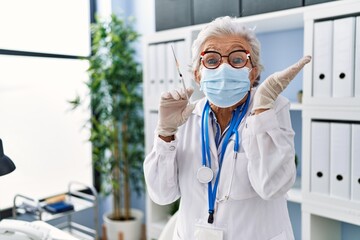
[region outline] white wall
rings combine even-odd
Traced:
[[[75,98],[77,94],[86,95],[85,82],[87,78],[86,70],[89,63],[85,60],[54,57],[48,57],[40,54],[52,54],[76,56],[88,56],[90,52],[90,32],[89,25],[90,19],[89,0],[52,0],[50,5],[49,0],[0,0],[0,26],[1,32],[0,49],[10,51],[25,51],[42,55],[37,57],[27,54],[19,56],[0,54],[0,137],[3,142],[5,152],[13,161],[17,168],[14,172],[0,179],[0,208],[11,207],[14,195],[20,194],[39,199],[66,192],[69,181],[74,180],[90,185],[92,180],[91,148],[87,140],[89,136],[89,129],[84,128],[85,120],[89,118],[91,112],[87,109],[72,111],[69,101]]]

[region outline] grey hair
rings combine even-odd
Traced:
[[[209,37],[217,36],[232,35],[238,36],[244,38],[249,44],[251,48],[250,53],[251,59],[253,66],[258,68],[259,76],[263,68],[260,59],[260,43],[255,35],[254,30],[250,29],[242,24],[238,22],[237,18],[226,16],[222,17],[219,17],[214,20],[208,24],[202,29],[198,35],[197,39],[193,42],[192,49],[192,73],[199,69],[200,65],[200,56],[202,47]]]

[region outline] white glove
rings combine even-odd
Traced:
[[[187,88],[188,97],[186,95],[184,89],[178,90],[172,90],[168,92],[163,93],[161,96],[159,110],[159,118],[156,133],[161,136],[165,137],[174,135],[177,131],[178,127],[185,123],[188,118],[191,114],[196,105],[190,104],[188,99],[189,99],[195,90],[191,88]]]
[[[276,72],[269,76],[258,88],[254,96],[254,102],[252,110],[253,111],[260,109],[268,109],[273,108],[273,104],[279,94],[287,87],[290,82],[306,64],[310,62],[312,56],[305,56],[296,63],[291,66],[280,72]]]

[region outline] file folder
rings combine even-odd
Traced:
[[[152,108],[156,108],[158,104],[160,103],[156,102],[156,95],[160,95],[157,91],[158,87],[156,62],[156,45],[150,45],[148,49],[149,49],[147,60],[148,58],[148,74],[149,72],[148,79],[148,86],[146,90],[147,92],[149,106]]]
[[[311,125],[311,176],[310,178],[311,184],[310,188],[311,192],[329,195],[330,191],[330,137],[330,123],[326,122],[317,122],[313,121]]]
[[[352,138],[351,149],[352,163],[351,161],[352,167],[351,190],[351,199],[355,201],[360,201],[360,124],[352,124]]]
[[[168,66],[167,67],[166,52],[166,47],[165,43],[161,43],[156,45],[156,63],[157,71],[158,87],[156,100],[158,104],[159,103],[160,97],[161,94],[167,90],[166,81],[166,70]]]
[[[338,98],[349,97],[353,97],[354,83],[354,65],[355,57],[354,59],[355,51],[355,17],[349,17],[345,18],[334,20],[334,32],[333,55],[333,97]]]
[[[316,22],[314,25],[314,39],[313,62],[314,69],[313,72],[313,97],[331,97],[332,93],[332,63],[333,33],[333,21],[324,21],[322,22]]]
[[[57,202],[50,204],[48,204],[44,206],[44,209],[51,213],[60,213],[69,211],[74,210],[74,206],[70,203],[68,203],[64,201],[59,201],[61,202]]]
[[[177,42],[170,42],[166,44],[166,60],[167,64],[165,81],[166,81],[167,90],[171,90],[176,88],[175,86],[175,82],[176,82],[179,76],[178,72],[177,74],[176,62],[173,53],[172,48],[173,48],[175,52],[175,43]]]
[[[354,85],[355,94],[354,92],[355,97],[360,97],[360,17],[357,17],[356,20],[356,30],[355,49],[356,47],[355,54],[355,83],[354,81],[355,87]]]
[[[351,155],[351,124],[347,123],[331,123],[330,128],[330,188],[330,192],[331,196],[350,200],[350,181],[351,175],[350,171]]]

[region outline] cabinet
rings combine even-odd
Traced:
[[[186,28],[184,29],[163,31],[151,36],[146,37],[144,49],[145,51],[143,64],[144,70],[144,95],[145,127],[145,138],[146,152],[148,153],[152,148],[154,136],[154,131],[157,125],[158,105],[161,92],[165,91],[169,89],[178,88],[182,87],[177,70],[172,50],[172,46],[179,62],[180,68],[187,87],[193,85],[190,76],[187,71],[187,66],[190,61],[190,52],[191,44],[194,32]],[[154,203],[147,196],[146,205],[146,209],[147,239],[149,240],[158,238],[169,217],[169,210],[171,206],[161,206]],[[197,90],[192,97],[199,97],[199,93]]]
[[[266,1],[256,0],[242,0],[241,3],[242,16],[247,16],[262,13],[277,11],[293,8],[297,7],[301,7],[303,3],[301,0],[285,1],[287,0],[269,0],[265,2]]]
[[[264,13],[276,11],[317,4],[336,0],[294,0],[290,1],[286,0],[269,0],[265,1],[259,0],[225,0],[221,1],[205,0],[155,0],[155,17],[156,31],[159,31],[194,25],[208,22],[217,17],[225,15],[236,17],[244,17]]]
[[[303,89],[303,104],[296,103],[296,95],[291,101],[291,114],[294,119],[293,126],[298,137],[299,155],[298,177],[294,186],[288,193],[290,203],[294,203],[301,206],[300,216],[301,220],[301,237],[296,238],[307,240],[342,239],[342,227],[343,223],[353,224],[356,229],[360,229],[360,200],[355,200],[338,198],[330,195],[326,196],[311,192],[311,152],[313,143],[311,137],[312,121],[356,124],[360,124],[360,75],[359,71],[360,67],[359,47],[355,48],[354,64],[353,91],[351,97],[320,97],[314,96],[314,67],[317,63],[316,56],[303,70],[299,88],[290,83],[289,87],[293,93]],[[174,87],[181,87],[172,54],[169,49],[169,45],[182,44],[179,48],[175,47],[177,55],[182,54],[178,59],[187,86],[192,85],[195,89],[194,100],[203,96],[189,74],[186,70],[191,61],[191,45],[200,30],[204,25],[200,24],[192,26],[162,31],[146,36],[144,40],[144,98],[146,145],[146,151],[149,152],[152,147],[157,118],[157,107],[161,92]],[[302,54],[314,55],[314,23],[354,16],[355,26],[358,30],[360,23],[360,0],[343,0],[302,7],[239,18],[239,23],[244,23],[251,28],[256,27],[256,34],[276,34],[282,31],[290,31],[298,29],[302,31],[302,39],[293,46],[289,43],[281,46],[284,50],[277,55],[275,62],[284,63],[277,71],[291,64],[296,60],[288,58],[290,52],[296,48],[302,49]],[[147,240],[157,239],[168,218],[168,212],[169,206],[159,206],[147,198]],[[354,46],[359,46],[360,38],[355,36],[360,34],[360,30],[354,33]],[[350,164],[349,172],[354,171]],[[267,47],[263,45],[262,52]]]
[[[30,221],[37,220],[41,220],[46,222],[51,221],[57,221],[56,227],[63,230],[80,239],[89,240],[97,240],[99,232],[98,229],[98,198],[96,189],[92,186],[88,186],[78,182],[70,182],[68,186],[68,190],[65,196],[65,201],[72,204],[74,206],[74,210],[53,214],[46,211],[43,207],[47,204],[45,200],[40,200],[19,194],[14,197],[13,214],[13,218],[23,218]],[[88,209],[93,209],[93,229],[82,224],[81,222],[74,219],[74,215],[79,212],[87,210]]]
[[[357,73],[359,53],[360,35],[360,25],[356,24],[360,15],[360,1],[341,1],[334,4],[325,5],[321,12],[316,9],[310,9],[304,13],[304,51],[314,55],[314,63],[304,70],[304,80],[303,119],[303,157],[302,192],[303,196],[302,211],[302,231],[303,239],[342,239],[342,222],[360,226],[360,202],[356,195],[356,191],[360,186],[358,172],[360,157],[356,150],[359,146],[356,139],[356,130],[360,122],[360,97],[356,90],[360,83],[360,79]],[[318,152],[322,144],[324,153]]]
[[[241,16],[241,1],[237,0],[225,0],[221,1],[203,0],[193,0],[193,23],[196,24],[206,23],[217,17],[223,16],[226,15],[237,17]]]
[[[192,0],[155,0],[156,26],[156,30],[158,31],[173,28],[188,26],[192,24]]]

